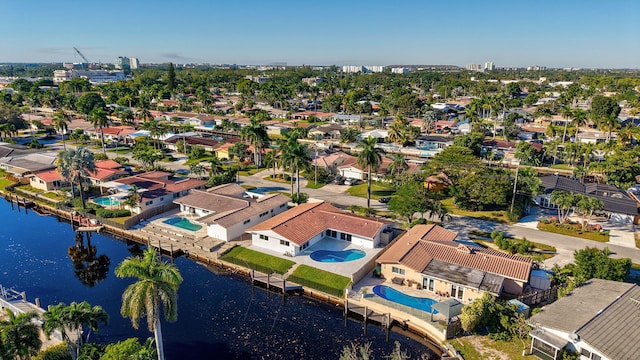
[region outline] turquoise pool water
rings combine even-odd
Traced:
[[[336,251],[322,250],[318,250],[311,253],[310,256],[314,261],[323,262],[345,262],[352,261],[363,258],[366,254],[364,251],[355,249],[355,250]]]
[[[432,305],[438,302],[437,301],[429,298],[423,298],[415,297],[407,295],[388,286],[382,285],[377,285],[373,287],[373,292],[377,295],[387,300],[401,304],[407,306],[420,310],[435,314],[439,313],[435,310],[432,310]]]
[[[163,221],[163,223],[170,225],[187,230],[192,231],[196,231],[201,229],[203,227],[200,225],[194,224],[189,221],[188,219],[179,217],[175,217]]]
[[[122,203],[118,200],[114,198],[104,197],[93,198],[93,202],[99,205],[104,206],[116,206],[121,204]]]

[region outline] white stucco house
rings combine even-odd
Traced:
[[[226,241],[232,240],[244,234],[246,229],[281,213],[287,209],[289,198],[281,194],[266,194],[262,195],[254,192],[248,194],[247,190],[236,184],[224,184],[207,190],[192,190],[189,195],[176,199],[174,203],[179,204],[182,214],[189,217],[193,222],[206,226],[208,236]]]
[[[252,245],[264,248],[291,256],[296,256],[310,246],[326,238],[342,240],[362,248],[371,249],[378,247],[382,243],[388,241],[385,236],[392,237],[392,232],[387,230],[391,224],[372,218],[362,217],[347,213],[325,202],[316,202],[299,205],[285,212],[250,228],[246,231],[252,235]]]

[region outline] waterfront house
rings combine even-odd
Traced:
[[[169,149],[183,153],[185,153],[184,147],[177,148],[182,140],[187,147],[198,146],[203,148],[207,151],[212,151],[219,146],[219,141],[215,139],[197,136],[197,133],[193,132],[186,132],[188,133],[176,134],[168,138],[163,142]]]
[[[100,186],[105,183],[111,181],[129,174],[122,165],[110,159],[105,159],[107,160],[95,161],[95,167],[96,165],[95,171],[89,173],[89,177],[85,180],[91,185],[96,186]]]
[[[383,276],[395,283],[414,284],[428,292],[458,299],[464,303],[469,303],[486,292],[499,296],[506,294],[521,294],[530,276],[532,260],[514,255],[509,255],[496,251],[454,242],[457,233],[433,224],[429,225],[416,225],[389,247],[377,260]]]
[[[47,151],[45,152],[32,153],[16,155],[12,153],[8,156],[0,158],[0,168],[6,171],[17,178],[26,178],[27,175],[41,171],[48,170],[56,168],[57,151]]]
[[[56,169],[51,169],[38,172],[27,176],[29,178],[31,187],[45,191],[57,190],[64,186],[68,185],[68,181],[67,183],[62,176],[58,173]]]
[[[351,243],[355,246],[372,249],[387,242],[392,235],[388,223],[372,218],[357,216],[343,211],[325,202],[301,204],[259,224],[252,227],[246,231],[252,235],[252,245],[295,257],[310,246],[326,238],[336,239]]]
[[[433,135],[420,135],[415,140],[415,148],[422,150],[441,150],[453,144],[454,138],[449,136]]]
[[[289,198],[281,194],[265,194],[247,193],[246,189],[236,184],[225,184],[205,190],[192,190],[188,195],[172,201],[176,204],[180,205],[180,209],[183,215],[190,217],[194,222],[206,226],[208,236],[226,241],[232,240],[243,235],[246,229],[281,213],[286,210]]]
[[[541,359],[561,359],[561,353],[564,348],[580,353],[580,359],[616,360],[636,360],[640,351],[640,324],[637,320],[640,315],[640,287],[636,284],[597,279],[591,279],[568,295],[559,299],[553,303],[543,307],[542,311],[532,316],[528,321],[533,328],[530,334],[532,338],[531,347],[532,354]]]
[[[188,195],[190,190],[195,189],[204,189],[206,183],[205,181],[189,178],[174,178],[173,174],[160,171],[154,171],[118,179],[111,182],[109,184],[135,186],[139,189],[140,201],[138,205],[135,209],[130,209],[134,212],[139,213],[149,209],[163,205],[172,203],[175,199]]]

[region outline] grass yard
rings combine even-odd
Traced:
[[[128,148],[116,148],[114,149],[108,149],[107,152],[110,152],[118,154],[127,154],[132,152],[132,150]]]
[[[321,188],[327,184],[321,183],[315,183],[314,181],[310,180],[307,183],[306,188],[314,189],[318,189]]]
[[[279,274],[283,274],[289,270],[295,263],[295,262],[259,252],[240,246],[236,246],[221,257],[221,259],[238,265],[251,268],[261,272],[269,272],[269,270],[273,271]]]
[[[468,210],[460,209],[455,205],[453,196],[441,201],[442,205],[446,207],[449,211],[452,214],[485,220],[501,223],[509,224],[511,223],[508,219],[507,215],[507,211],[503,210],[497,211],[472,211]]]
[[[253,168],[253,167],[246,170],[242,170],[238,171],[238,175],[241,176],[250,176],[262,171],[266,169],[264,168]]]
[[[28,192],[33,193],[39,194],[43,192],[43,190],[35,188],[29,185],[25,185],[20,185],[16,187],[16,189]]]
[[[383,197],[389,197],[395,193],[395,189],[391,185],[377,182],[373,182],[371,186],[371,199],[378,200]],[[364,183],[356,185],[350,187],[347,191],[350,195],[355,196],[366,198],[367,196],[367,184],[365,181]]]
[[[3,177],[4,178],[0,178],[0,190],[5,190],[6,186],[13,184],[13,183],[15,183],[10,180]]]
[[[523,347],[522,341],[515,339],[508,341],[495,341],[485,336],[466,336],[454,339],[449,341],[459,353],[463,356],[465,360],[505,359],[516,360],[533,360],[538,358],[532,355],[522,355],[522,349],[529,349],[530,340],[526,340]]]
[[[43,196],[50,199],[57,201],[60,201],[65,200],[65,197],[54,192],[49,191],[41,195]]]
[[[596,241],[601,242],[609,242],[609,231],[600,232],[584,231],[578,231],[571,229],[559,227],[554,224],[544,224],[539,222],[537,226],[539,230],[565,235]]]
[[[288,279],[289,280],[298,284],[324,292],[339,297],[344,297],[344,290],[350,283],[350,279],[346,277],[322,270],[305,265],[299,265],[294,271]]]

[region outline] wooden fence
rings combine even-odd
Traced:
[[[529,306],[537,305],[543,303],[550,303],[558,299],[558,290],[564,285],[557,285],[548,289],[535,292],[536,293],[527,294],[520,297],[517,300]]]

